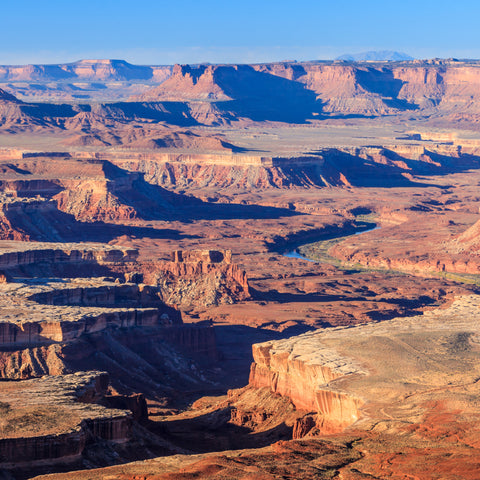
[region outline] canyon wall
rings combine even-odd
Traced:
[[[478,241],[471,245],[465,246],[456,240],[446,243],[444,252],[430,252],[429,255],[421,254],[416,255],[411,253],[402,255],[402,253],[390,255],[386,252],[379,251],[375,245],[371,249],[361,248],[348,242],[343,242],[331,248],[329,254],[346,262],[363,265],[368,268],[406,272],[414,274],[429,275],[435,272],[446,272],[462,274],[476,275],[480,274],[480,263],[478,259]]]
[[[321,101],[321,112],[364,115],[383,115],[406,111],[441,109],[461,109],[465,112],[478,114],[479,110],[475,103],[480,82],[480,66],[474,62],[417,62],[372,63],[316,62],[292,63],[287,62],[252,65],[201,65],[194,67],[186,65],[176,65],[172,71],[172,76],[161,85],[153,88],[134,98],[141,101],[184,100],[215,100],[217,106],[226,110],[235,108],[233,100],[243,100],[260,96],[260,92],[264,92],[263,103],[278,96],[279,89],[296,97],[300,103],[309,103],[310,113],[314,107],[315,98]],[[316,93],[311,99],[295,85],[305,86],[307,92]]]
[[[362,401],[356,397],[338,390],[328,384],[334,381],[359,370],[327,348],[322,351],[313,351],[307,343],[301,351],[295,344],[295,337],[290,340],[264,343],[252,345],[254,361],[251,367],[249,385],[255,388],[269,388],[272,393],[288,398],[297,409],[315,414],[315,426],[323,433],[332,433],[339,432],[356,421],[360,416],[359,411]],[[301,428],[300,424],[295,427],[297,437]]]
[[[132,262],[136,260],[138,256],[138,251],[133,249],[127,249],[123,250],[106,246],[101,246],[104,248],[91,248],[87,247],[82,250],[80,244],[65,244],[64,249],[52,248],[41,248],[47,244],[37,243],[29,243],[25,249],[19,249],[15,248],[10,251],[6,251],[0,252],[0,269],[7,270],[33,264],[44,263],[50,263],[54,264],[63,263],[99,263],[97,264]]]
[[[58,152],[64,159],[56,161],[56,172],[49,171],[45,160],[38,161],[30,160],[30,155],[47,156],[52,152],[19,152],[18,166],[33,173],[2,181],[0,187],[8,197],[32,197],[39,195],[55,200],[59,210],[85,221],[143,218],[171,218],[178,210],[178,205],[199,206],[191,198],[175,195],[166,189],[231,189],[237,190],[266,189],[293,189],[364,186],[410,186],[414,175],[437,175],[449,173],[453,169],[478,168],[480,147],[463,140],[463,144],[455,142],[420,144],[394,144],[379,146],[322,148],[313,155],[282,157],[235,154],[211,154],[107,152],[82,152],[70,153]],[[14,199],[6,201],[4,216],[8,224],[10,217],[20,217],[19,209],[24,208],[27,214],[40,206],[32,203],[30,207],[15,206]]]
[[[4,412],[0,429],[4,430],[0,442],[0,468],[10,470],[30,469],[44,465],[73,464],[80,465],[81,456],[87,442],[103,441],[123,443],[130,439],[132,424],[132,414],[126,410],[108,409],[97,404],[106,396],[109,381],[106,373],[96,372],[82,372],[72,375],[34,379],[8,386],[0,395]],[[32,434],[27,414],[43,416],[45,424],[36,426],[37,432]],[[53,417],[57,411],[62,414],[57,426],[51,425],[47,414],[42,409],[46,407],[50,407]],[[17,415],[24,415],[24,422],[16,422]]]
[[[127,309],[95,314],[87,313],[80,319],[60,321],[56,320],[48,320],[16,323],[0,323],[0,347],[7,347],[36,346],[58,342],[73,341],[86,334],[92,334],[98,332],[113,330],[120,328],[147,327],[154,327],[167,326],[174,321],[167,313],[158,309],[145,309]],[[179,315],[177,311],[176,316],[179,320]]]

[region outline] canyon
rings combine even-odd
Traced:
[[[79,478],[162,479],[254,479],[478,478],[478,359],[480,156],[477,96],[480,67],[478,61],[437,60],[381,62],[319,61],[229,65],[138,66],[121,60],[87,60],[55,65],[0,66],[0,477],[10,480]]]

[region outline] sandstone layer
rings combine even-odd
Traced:
[[[121,443],[127,441],[131,435],[132,421],[132,414],[124,410],[106,408],[98,404],[107,393],[108,375],[100,372],[80,372],[73,375],[67,375],[60,377],[47,377],[27,381],[3,383],[0,395],[2,412],[0,449],[1,455],[0,469],[15,470],[38,467],[48,464],[69,464],[78,466],[87,442],[102,440]]]
[[[477,318],[476,313],[477,295],[456,300],[449,309],[429,311],[420,316],[349,328],[328,329],[305,334],[285,340],[255,345],[250,384],[255,387],[269,387],[271,391],[290,398],[297,408],[318,413],[317,426],[321,432],[325,425],[336,425],[339,430],[352,424],[361,429],[377,428],[382,421],[387,429],[404,429],[404,423],[415,423],[414,418],[423,411],[422,404],[433,399],[437,392],[448,397],[451,389],[468,395],[472,388],[476,389],[474,360],[476,353]],[[469,403],[468,408],[475,410],[475,406]],[[412,403],[412,397],[419,398]],[[402,407],[406,413],[401,415]]]
[[[200,372],[191,371],[192,357],[199,357],[208,362],[216,360],[217,352],[214,332],[209,324],[184,325],[179,311],[162,300],[163,294],[159,286],[143,284],[143,275],[131,270],[138,253],[131,249],[120,249],[103,245],[67,244],[62,249],[56,244],[4,242],[1,255],[3,284],[0,329],[0,377],[10,379],[21,379],[51,375],[60,375],[78,370],[82,365],[94,368],[100,365],[111,374],[113,385],[123,391],[139,388],[153,395],[167,392],[175,382],[165,379],[175,370],[178,384],[197,384]],[[108,277],[78,278],[82,270],[92,273],[99,269],[105,273],[111,272],[116,278]],[[67,274],[70,278],[39,277],[38,275]],[[120,379],[128,370],[137,372],[132,378]],[[190,285],[192,295],[200,296],[203,292],[195,294],[196,285]],[[124,283],[124,276],[138,283]],[[167,360],[175,358],[175,365],[170,365]],[[211,295],[216,296],[213,288]]]
[[[469,115],[475,123],[478,113],[475,109],[475,86],[480,77],[477,63],[447,62],[441,65],[424,62],[423,66],[417,62],[394,63],[390,65],[354,64],[312,62],[300,64],[282,63],[250,66],[246,65],[220,65],[191,67],[187,65],[175,65],[172,76],[161,85],[137,97],[141,100],[193,100],[216,101],[216,106],[226,111],[234,111],[237,118],[244,115],[257,121],[259,109],[264,118],[287,121],[288,115],[277,113],[272,114],[268,109],[275,100],[286,105],[293,96],[297,102],[297,110],[290,109],[290,120],[298,123],[321,113],[380,115],[419,110],[444,112],[451,117],[454,111],[462,117],[455,117],[454,121],[465,121]],[[261,99],[255,110],[249,110],[249,99]]]
[[[152,265],[145,264],[138,267],[145,272],[144,277],[147,282],[158,286],[160,290],[162,299],[168,304],[182,307],[200,305],[206,306],[224,304],[231,304],[249,299],[250,295],[247,274],[236,264],[231,262],[232,250],[221,251],[215,250],[208,250],[198,251],[173,251],[171,262],[156,262]]]

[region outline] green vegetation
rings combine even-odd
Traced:
[[[297,249],[301,255],[311,260],[332,265],[347,272],[352,272],[364,271],[388,273],[402,274],[406,275],[420,273],[424,276],[431,276],[440,277],[455,282],[470,285],[480,286],[480,275],[472,274],[463,274],[448,272],[439,272],[435,271],[425,272],[418,272],[412,271],[408,272],[392,269],[370,268],[357,263],[353,264],[342,261],[328,253],[331,248],[355,234],[347,234],[331,239],[323,240],[299,246]],[[370,214],[366,215],[359,215],[355,217],[360,231],[356,234],[362,233],[362,230],[367,231],[368,226],[375,224],[375,214]]]
[[[445,279],[456,282],[471,285],[480,286],[480,275],[472,274],[463,274],[447,272],[431,272],[431,276],[437,276]]]
[[[356,227],[359,230],[355,233],[351,233],[333,238],[302,245],[298,248],[298,252],[309,259],[323,263],[326,263],[341,268],[346,271],[371,270],[358,264],[352,265],[347,264],[332,256],[327,252],[334,246],[353,235],[362,233],[375,228],[376,223],[375,222],[376,217],[375,214],[364,214],[355,216]]]

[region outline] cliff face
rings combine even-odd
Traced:
[[[430,117],[429,124],[436,126],[471,123],[470,128],[477,128],[480,121],[480,110],[478,106],[479,64],[474,62],[446,62],[439,64],[428,62],[397,62],[389,64],[312,62],[245,65],[176,65],[172,67],[133,66],[124,61],[80,61],[70,65],[0,67],[0,81],[19,81],[8,88],[25,100],[43,95],[42,101],[66,99],[97,99],[102,90],[95,82],[109,83],[104,95],[117,99],[123,95],[111,83],[124,83],[123,99],[135,92],[128,102],[106,103],[99,105],[58,105],[20,102],[7,92],[0,93],[0,125],[10,132],[48,130],[62,134],[62,144],[72,146],[109,146],[124,145],[130,148],[178,148],[196,150],[223,151],[236,148],[218,136],[199,131],[180,130],[169,131],[161,121],[180,127],[207,125],[251,125],[258,122],[281,122],[289,124],[302,124],[328,118],[348,120],[350,115],[367,117],[408,113]],[[41,89],[20,87],[21,80],[44,82]],[[144,128],[143,133],[131,128],[132,121]],[[47,84],[49,77],[58,83],[55,88]],[[79,88],[73,84],[77,79],[86,83]],[[90,82],[91,89],[84,87]]]
[[[187,159],[185,155],[177,156],[172,155],[164,162],[149,161],[129,162],[122,162],[125,167],[144,172],[146,180],[165,187],[186,188],[198,187],[235,188],[286,188],[326,186],[321,177],[321,168],[324,160],[320,157],[307,159],[292,158],[281,161],[251,157],[211,155],[207,156],[199,155]],[[296,169],[295,164],[299,164]]]
[[[333,351],[327,349],[318,353],[307,345],[302,345],[302,349],[296,352],[294,343],[279,341],[253,345],[252,349],[254,360],[250,371],[249,385],[255,388],[267,387],[273,393],[290,399],[297,409],[316,413],[315,426],[323,433],[330,433],[339,432],[359,418],[359,408],[362,402],[359,398],[331,388],[327,385],[334,380],[358,371],[358,369],[340,357]],[[299,436],[302,430],[311,430],[300,422],[295,428],[295,435]]]
[[[197,189],[204,188],[231,189],[291,189],[320,188],[328,186],[380,186],[410,186],[412,175],[433,174],[444,174],[452,171],[452,158],[458,168],[478,167],[478,148],[471,146],[433,144],[428,147],[416,145],[397,145],[362,147],[323,148],[314,155],[300,157],[282,158],[247,155],[157,154],[140,156],[136,159],[122,158],[111,160],[125,170],[143,173],[147,182],[168,188]]]
[[[171,194],[151,186],[144,181],[141,173],[124,171],[108,162],[100,160],[88,160],[86,164],[94,164],[94,170],[100,170],[95,177],[73,180],[68,178],[59,180],[62,190],[53,197],[57,202],[58,208],[63,212],[74,215],[76,219],[81,219],[90,221],[101,220],[125,220],[139,217],[152,218],[154,210],[159,218],[168,211],[173,210]],[[82,166],[80,161],[79,167],[81,171]]]
[[[114,81],[137,80],[147,80],[160,82],[169,76],[172,68],[169,66],[139,66],[130,64],[122,60],[99,59],[101,60],[83,60],[69,64],[43,65],[0,66],[0,81],[46,81],[65,80],[76,81],[80,80],[87,81]]]
[[[14,96],[2,89],[0,89],[0,126],[7,128],[13,127],[26,128],[26,129],[33,128],[43,123],[41,120],[34,118],[23,112],[21,106],[22,102],[20,101]]]
[[[121,81],[145,81],[161,84],[137,97],[141,101],[173,100],[177,101],[206,100],[222,101],[260,96],[266,85],[287,88],[295,83],[304,85],[322,100],[324,112],[371,114],[386,114],[401,110],[437,107],[465,107],[477,112],[475,99],[478,93],[479,69],[478,64],[457,62],[445,62],[438,64],[431,62],[396,62],[388,65],[360,63],[349,64],[321,62],[259,64],[255,65],[213,65],[137,66],[121,60],[84,60],[69,64],[45,65],[0,66],[0,81],[88,81],[92,82]],[[12,98],[8,93],[0,97]],[[275,77],[286,82],[281,83]]]
[[[375,268],[429,275],[433,272],[449,272],[453,273],[478,275],[480,272],[480,264],[477,256],[478,248],[477,243],[465,248],[457,241],[453,241],[448,244],[449,251],[447,254],[443,253],[431,253],[427,256],[423,254],[416,255],[399,253],[393,258],[382,252],[362,250],[355,246],[344,244],[337,245],[330,250],[330,254],[346,262],[357,263],[369,268]],[[460,251],[461,255],[454,255]],[[470,256],[473,252],[474,256]]]
[[[261,92],[266,82],[277,85],[270,77],[283,78],[286,82],[283,88],[297,84],[304,85],[308,91],[314,92],[322,104],[322,113],[373,115],[393,114],[402,111],[425,109],[438,109],[443,110],[460,109],[472,113],[479,113],[476,101],[480,76],[480,68],[475,64],[454,63],[439,65],[429,63],[405,62],[388,65],[382,64],[371,65],[363,63],[350,64],[306,63],[294,64],[288,63],[228,66],[223,65],[190,67],[185,65],[176,65],[170,78],[160,86],[144,93],[137,98],[144,101],[173,100],[224,100],[253,98]],[[238,87],[248,77],[248,89]],[[315,99],[310,99],[310,107],[314,107]]]
[[[372,114],[387,114],[399,110],[427,109],[438,106],[442,108],[463,107],[474,109],[474,100],[478,95],[478,84],[480,80],[480,69],[478,65],[460,64],[439,65],[411,63],[376,66],[369,66],[365,64],[341,65],[303,64],[296,66],[296,71],[289,64],[275,64],[255,67],[272,74],[294,79],[305,84],[307,88],[316,92],[325,104],[325,110],[332,112]]]
[[[309,412],[308,416],[296,421],[293,431],[297,438],[306,433],[313,435],[340,431],[355,422],[356,429],[372,433],[381,425],[380,432],[393,434],[422,431],[426,411],[437,408],[437,401],[448,403],[452,374],[473,378],[470,355],[478,350],[471,340],[478,330],[477,295],[457,299],[449,308],[439,308],[414,317],[401,318],[375,323],[369,323],[351,328],[325,328],[287,339],[267,342],[253,346],[254,362],[252,366],[249,384],[255,388],[267,387],[272,392],[289,398],[296,407]],[[468,408],[475,413],[479,407],[470,403]],[[464,383],[455,383],[455,390]],[[439,438],[436,433],[429,438]],[[455,347],[461,341],[464,346]],[[438,399],[433,401],[432,392]]]
[[[174,210],[175,195],[145,182],[142,172],[126,172],[106,160],[89,158],[78,160],[57,159],[53,165],[46,159],[22,161],[17,170],[13,164],[4,167],[5,174],[0,184],[0,235],[5,239],[65,240],[69,230],[76,219],[91,222],[102,220],[123,220],[137,218],[165,217]]]
[[[0,427],[0,468],[9,470],[30,469],[43,465],[70,464],[79,464],[82,454],[87,442],[94,442],[100,440],[118,443],[126,442],[131,433],[132,416],[128,411],[117,409],[108,409],[97,404],[105,396],[108,385],[108,375],[100,372],[82,372],[77,374],[60,377],[47,377],[16,383],[3,389],[1,393],[2,421]],[[44,420],[40,425],[31,420],[26,420],[39,417]]]
[[[0,287],[0,302],[3,316],[0,325],[0,378],[18,380],[51,375],[58,376],[74,371],[101,367],[112,374],[114,384],[124,389],[127,384],[135,391],[160,392],[181,385],[197,384],[199,372],[192,370],[192,357],[199,357],[206,361],[216,361],[218,357],[214,330],[210,324],[184,325],[179,311],[162,300],[164,294],[159,286],[143,284],[143,274],[130,270],[139,253],[135,250],[114,248],[99,244],[81,248],[79,244],[65,244],[63,249],[51,248],[52,244],[12,242],[4,243],[0,258],[2,273]],[[230,264],[231,252],[176,252],[174,265],[195,265],[199,259],[208,260],[212,269],[237,272],[237,266]],[[44,275],[59,274],[66,268],[77,274],[87,270],[91,274],[99,267],[112,268],[117,279],[109,277],[98,277],[45,280],[27,279],[36,275],[40,264]],[[179,285],[188,283],[194,296],[204,295],[199,288],[203,279],[190,276],[182,279],[186,271],[176,271],[179,276],[173,282],[176,296],[182,296]],[[238,275],[238,280],[244,282],[242,286],[234,285],[230,290],[248,288],[244,273]],[[121,283],[123,275],[137,283]],[[231,283],[236,278],[233,274],[227,280]],[[201,274],[194,269],[194,275]],[[24,277],[21,281],[16,275]]]
[[[81,244],[64,244],[62,248],[58,248],[58,244],[34,242],[29,244],[24,244],[14,242],[5,246],[4,250],[0,252],[0,268],[6,270],[14,270],[29,265],[41,263],[49,263],[54,264],[67,263],[77,264],[90,263],[94,264],[113,263],[121,263],[135,261],[138,256],[138,251],[134,249],[125,249],[113,248],[106,245],[92,245],[92,247],[87,247]]]
[[[143,101],[157,97],[161,97],[165,99],[186,99],[184,100],[205,99],[229,100],[231,99],[217,82],[218,70],[215,66],[199,66],[193,68],[187,65],[175,65],[172,70],[172,76],[166,80],[167,84],[163,86],[156,87],[146,94],[138,97],[138,100]]]

